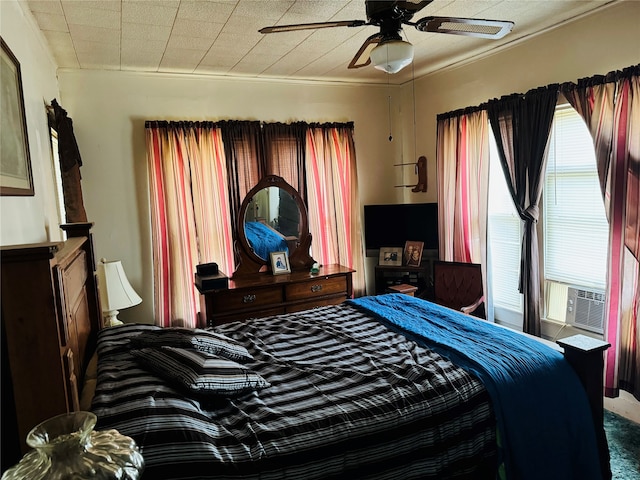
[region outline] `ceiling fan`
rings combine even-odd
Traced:
[[[507,21],[449,17],[427,16],[415,22],[410,21],[414,15],[434,0],[365,0],[367,20],[349,20],[287,25],[278,25],[261,28],[259,32],[264,34],[335,27],[358,27],[372,25],[379,27],[381,31],[368,37],[350,62],[348,68],[352,69],[367,66],[373,61],[375,67],[388,73],[396,73],[413,61],[413,46],[400,36],[403,24],[411,26],[422,32],[444,33],[492,39],[499,39],[509,33],[514,26],[513,22]]]

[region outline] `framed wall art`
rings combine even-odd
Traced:
[[[0,38],[1,47],[0,66],[0,89],[1,93],[0,104],[0,195],[7,196],[25,196],[34,195],[34,191],[25,115],[21,73],[19,62],[2,38]]]
[[[270,256],[273,275],[291,273],[291,270],[287,252],[285,251],[280,251],[276,252],[271,252]]]
[[[402,266],[402,247],[381,247],[379,254],[379,265],[390,266]]]

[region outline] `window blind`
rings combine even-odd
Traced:
[[[595,155],[591,137],[581,117],[571,107],[559,107],[556,111],[549,147],[542,206],[544,249],[544,279],[585,287],[605,289],[608,234],[608,226],[598,180]]]
[[[491,133],[490,146],[490,166],[488,210],[488,239],[491,261],[491,277],[494,306],[522,313],[523,305],[523,295],[518,291],[520,259],[522,236],[522,222],[519,217],[508,190],[500,162],[494,137]]]

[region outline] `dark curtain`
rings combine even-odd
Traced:
[[[56,131],[58,136],[58,152],[61,171],[62,182],[66,219],[66,223],[87,222],[87,217],[83,202],[80,168],[82,166],[82,162],[79,150],[73,130],[73,123],[71,118],[67,116],[67,112],[53,99],[51,103],[54,113],[54,123],[53,127]]]
[[[269,123],[263,124],[264,151],[267,175],[277,175],[285,179],[301,196],[307,204],[305,162],[305,147],[307,124],[302,121],[290,124],[276,123]]]
[[[542,190],[546,163],[546,151],[560,85],[555,84],[529,91],[525,95],[517,94],[489,101],[487,107],[490,122],[496,141],[500,160],[510,193],[520,217],[524,223],[524,229],[521,254],[520,279],[519,291],[524,295],[525,305],[523,331],[540,337],[540,284],[537,224],[539,216],[539,202]]]
[[[264,150],[261,132],[261,123],[257,121],[223,121],[217,123],[221,130],[225,151],[228,178],[229,198],[229,204],[233,238],[237,240],[237,231],[238,215],[243,200],[248,192],[266,173]]]
[[[307,124],[302,121],[290,124],[276,123],[262,123],[258,121],[223,121],[217,123],[221,129],[227,160],[231,217],[234,239],[237,239],[237,215],[247,193],[266,175],[279,175],[298,191],[306,203],[305,146]]]

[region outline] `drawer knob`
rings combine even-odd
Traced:
[[[316,284],[311,286],[311,292],[316,293],[321,291],[322,289],[322,285],[318,284]]]
[[[243,297],[243,303],[251,303],[255,301],[256,299],[256,295],[254,294],[248,294]]]

